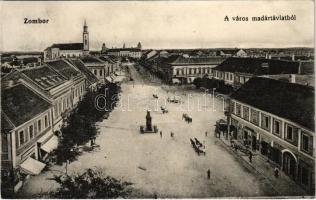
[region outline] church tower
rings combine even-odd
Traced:
[[[88,27],[86,23],[86,19],[84,22],[83,33],[83,51],[84,55],[88,55],[89,53],[89,38]]]

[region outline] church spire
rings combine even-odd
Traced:
[[[89,50],[89,38],[88,27],[85,19],[84,21],[83,34],[83,50],[85,55],[88,54]]]

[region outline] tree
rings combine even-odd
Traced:
[[[198,77],[199,78],[194,79],[193,84],[198,88],[202,87],[201,83],[202,85],[202,79]]]
[[[131,191],[129,186],[133,184],[131,183],[119,180],[109,176],[105,176],[102,170],[100,169],[95,170],[91,169],[87,169],[84,173],[78,175],[74,175],[70,176],[66,175],[54,176],[53,180],[55,180],[60,186],[57,191],[50,194],[55,198],[63,198],[67,199],[70,198],[74,199],[97,198],[99,199],[104,198],[123,198],[128,196]]]

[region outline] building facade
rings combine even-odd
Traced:
[[[228,58],[213,69],[213,78],[225,81],[225,83],[237,88],[247,82],[250,78],[258,76],[269,75],[274,75],[287,74],[285,75],[295,74],[299,73],[299,63],[297,62],[281,60],[277,60],[258,58],[242,58],[232,57]]]
[[[125,44],[123,47],[124,48],[117,48],[105,49],[101,52],[105,52],[106,55],[120,57],[129,57],[137,59],[140,59],[142,55],[142,49],[141,51],[142,46],[140,42],[139,42],[137,46],[138,47],[132,48],[125,48]]]
[[[255,77],[251,79],[231,96],[231,106],[230,123],[234,128],[232,132],[232,137],[238,140],[253,151],[257,152],[272,163],[280,168],[286,174],[308,191],[313,193],[315,185],[314,174],[315,151],[314,146],[315,142],[314,123],[314,89],[310,87],[264,78]]]
[[[160,67],[165,75],[166,75],[166,80],[171,83],[191,83],[195,80],[194,79],[199,77],[201,78],[207,76],[207,77],[212,75],[213,73],[213,68],[222,62],[224,59],[220,57],[193,57],[195,58],[189,57],[185,57],[177,55],[175,55],[167,58],[163,60]]]

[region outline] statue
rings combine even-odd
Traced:
[[[147,111],[146,120],[146,130],[148,131],[152,131],[152,119],[150,113],[150,111]]]

